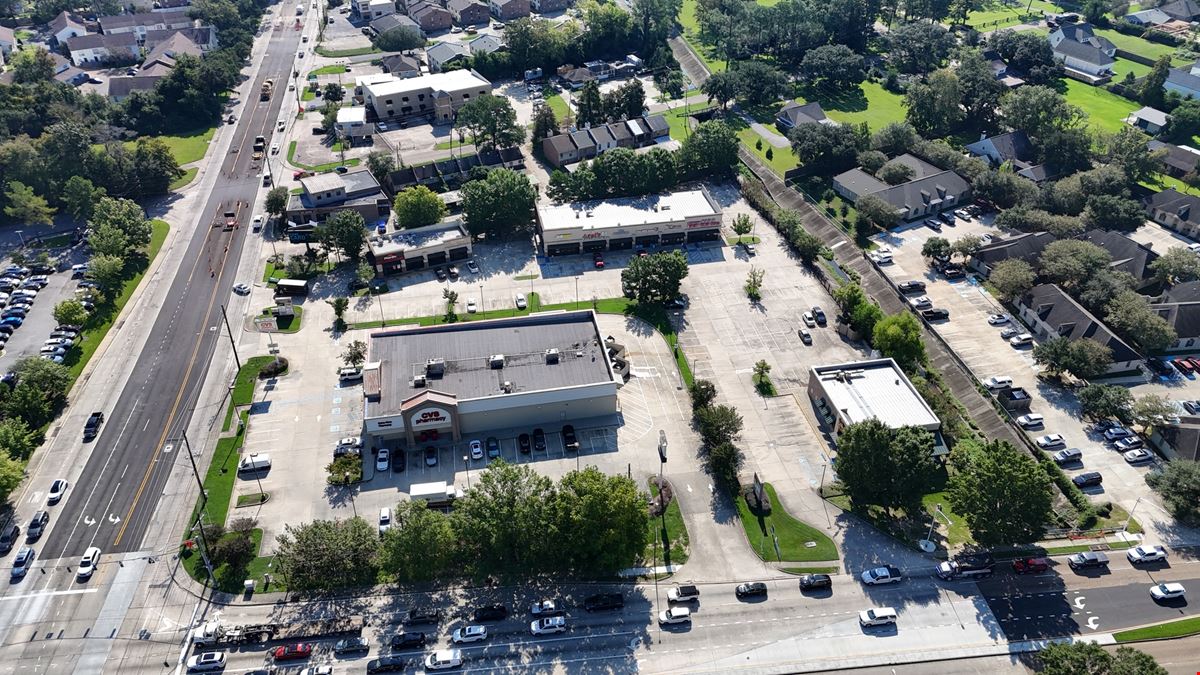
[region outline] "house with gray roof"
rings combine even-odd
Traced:
[[[49,24],[49,31],[54,38],[55,44],[64,45],[68,39],[88,34],[88,31],[83,20],[65,11],[61,11]]]
[[[1180,178],[1196,169],[1200,159],[1200,150],[1189,146],[1181,146],[1151,139],[1147,144],[1150,153],[1162,153],[1163,172],[1173,177]]]
[[[123,14],[99,17],[98,21],[102,32],[108,35],[123,33],[134,33],[140,38],[144,37],[147,32],[157,30],[177,30],[194,26],[195,21],[188,16],[189,8],[180,8],[161,12],[150,12],[131,14]]]
[[[1200,197],[1181,193],[1172,188],[1156,193],[1147,200],[1146,207],[1151,219],[1161,225],[1193,239],[1200,238]]]
[[[1089,79],[1101,79],[1111,77],[1113,73],[1112,68],[1115,61],[1116,46],[1106,38],[1095,35],[1091,24],[1085,23],[1062,23],[1048,38],[1055,58],[1067,69],[1089,76]]]
[[[400,54],[394,54],[384,57],[381,61],[381,67],[384,72],[400,78],[415,77],[421,75],[421,63],[415,58],[411,56]]]
[[[334,172],[322,173],[300,179],[301,193],[290,195],[285,217],[290,222],[322,222],[331,214],[345,210],[357,211],[369,224],[390,213],[390,202],[377,181],[367,169],[351,170],[343,175]]]
[[[782,107],[776,115],[776,126],[785,134],[792,129],[802,124],[815,123],[836,126],[836,122],[828,118],[819,103],[815,102],[801,104],[793,101]]]
[[[561,167],[579,160],[577,147],[568,134],[559,134],[542,139],[541,147],[543,158],[554,167]]]
[[[472,55],[483,54],[490,54],[504,49],[504,44],[501,38],[497,36],[488,34],[482,34],[466,43]]]
[[[587,129],[581,129],[570,133],[569,135],[576,148],[577,155],[580,160],[589,159],[596,156],[597,152],[595,143]]]
[[[393,30],[410,30],[423,37],[425,33],[415,20],[408,16],[400,14],[388,14],[375,19],[370,22],[370,28],[377,34],[381,35]]]
[[[449,11],[442,7],[425,1],[421,1],[411,5],[408,10],[408,14],[420,27],[427,34],[448,30],[454,22]]]
[[[118,103],[128,98],[132,93],[140,91],[152,91],[164,75],[157,74],[151,75],[140,74],[135,76],[113,76],[108,79],[107,97],[111,100]]]
[[[605,125],[601,125],[588,129],[596,148],[596,154],[600,154],[617,147],[617,143],[615,138]]]
[[[1178,93],[1185,98],[1190,97],[1200,99],[1200,60],[1186,68],[1171,68],[1168,72],[1168,76],[1164,84],[1164,89]]]
[[[548,14],[563,11],[567,9],[573,4],[573,0],[530,0],[531,10],[540,14]]]
[[[1130,274],[1137,284],[1136,288],[1141,289],[1156,283],[1153,273],[1149,267],[1160,256],[1148,247],[1119,232],[1094,229],[1085,233],[1083,239],[1104,249],[1113,257],[1109,268]]]
[[[984,136],[979,140],[964,147],[971,155],[986,160],[992,168],[998,168],[1006,163],[1019,175],[1036,183],[1041,182],[1051,176],[1045,166],[1037,163],[1037,153],[1024,131],[1015,131],[990,137]]]
[[[1194,353],[1200,350],[1200,299],[1192,287],[1189,299],[1165,298],[1150,305],[1151,310],[1166,321],[1176,333],[1177,339],[1164,351],[1171,352],[1185,352]],[[1198,282],[1188,282],[1194,285]]]
[[[1152,8],[1136,12],[1129,13],[1124,16],[1124,20],[1139,26],[1148,27],[1164,24],[1173,20],[1172,17],[1161,10],[1156,8]]]
[[[10,56],[17,43],[14,29],[0,25],[0,63],[3,63],[6,58]]]
[[[89,34],[67,39],[67,48],[71,58],[71,62],[77,66],[125,63],[133,64],[140,58],[140,49],[136,35],[132,33],[120,33],[118,34]]]
[[[1025,84],[1025,80],[1020,77],[1018,73],[1011,71],[1007,63],[998,52],[991,50],[987,50],[982,53],[983,58],[987,61],[992,71],[995,78],[1003,83],[1007,88],[1012,89]]]
[[[1173,19],[1186,22],[1191,22],[1200,20],[1200,5],[1194,0],[1173,0],[1175,1],[1159,6],[1158,10]]]
[[[1125,120],[1126,123],[1151,135],[1156,135],[1166,128],[1171,118],[1169,114],[1151,107],[1146,106],[1131,113]]]
[[[428,60],[430,72],[434,73],[442,71],[445,66],[456,61],[464,60],[470,57],[471,53],[467,46],[460,42],[439,42],[426,50],[426,56]]]
[[[994,240],[990,243],[980,247],[970,260],[969,266],[984,277],[988,276],[997,264],[1006,260],[1023,260],[1035,268],[1039,266],[1037,262],[1047,245],[1057,238],[1046,232],[1031,232]]]
[[[1056,284],[1043,284],[1034,287],[1015,301],[1015,305],[1021,318],[1040,341],[1062,336],[1072,341],[1089,339],[1111,349],[1113,364],[1107,369],[1108,374],[1140,369],[1144,359],[1141,355],[1080,304],[1066,293]]]
[[[477,0],[448,0],[445,7],[451,14],[455,24],[461,26],[467,26],[487,24],[490,20],[490,13],[487,5]]]
[[[858,167],[833,177],[833,190],[852,203],[867,195],[873,195],[896,207],[898,221],[907,221],[935,214],[943,210],[955,208],[967,200],[970,194],[970,184],[962,177],[953,171],[944,171],[908,153],[893,159],[914,169],[914,176],[909,182],[891,186]]]

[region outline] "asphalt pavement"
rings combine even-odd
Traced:
[[[220,174],[203,209],[180,270],[125,389],[110,409],[104,410],[107,419],[83,471],[71,490],[45,541],[40,557],[47,559],[78,556],[91,544],[108,553],[127,552],[139,549],[175,459],[171,452],[182,451],[179,443],[218,340],[224,339],[220,305],[227,302],[251,215],[251,208],[260,185],[261,165],[250,158],[255,135],[270,136],[286,97],[278,92],[269,102],[248,101],[235,130],[233,149],[221,164]],[[289,78],[300,32],[287,27],[271,40],[251,92],[267,77],[282,82]],[[211,222],[225,210],[237,211],[242,226],[231,231],[211,227]]]

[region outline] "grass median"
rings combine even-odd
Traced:
[[[672,498],[664,514],[657,517],[651,517],[648,524],[650,538],[642,559],[652,566],[657,561],[657,565],[681,565],[688,560],[689,548],[689,539],[687,530],[676,498]],[[654,479],[650,479],[649,484],[651,495],[657,497],[659,491]]]
[[[765,561],[772,562],[778,561],[798,562],[834,561],[839,559],[836,544],[825,534],[788,514],[779,501],[772,484],[764,483],[764,490],[771,507],[769,513],[757,513],[741,494],[736,499],[739,516],[751,548]],[[778,542],[778,555],[776,551],[776,538]]]
[[[301,163],[294,159],[295,153],[297,146],[297,141],[294,140],[289,143],[287,159],[288,163],[298,168],[316,173],[321,173],[335,170],[339,167],[344,166],[349,167],[356,166],[362,161],[358,158],[352,158],[345,160],[345,162],[338,161],[317,165],[309,165]]]
[[[1186,637],[1200,634],[1200,617],[1191,617],[1183,619],[1125,631],[1116,632],[1112,635],[1118,643],[1157,639]]]

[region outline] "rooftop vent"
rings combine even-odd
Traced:
[[[555,364],[559,362],[559,350],[555,348],[551,348],[546,350],[545,355],[545,359],[547,364]]]
[[[413,378],[412,383],[413,388],[421,388],[425,387],[426,383],[426,378],[422,375],[418,375]]]
[[[441,377],[445,371],[445,360],[442,358],[432,358],[427,361],[425,371],[426,376],[431,377]]]
[[[504,393],[512,393],[515,387],[511,381],[505,381],[502,385],[502,389]]]
[[[489,367],[493,369],[499,369],[504,367],[505,361],[505,356],[502,354],[497,354],[489,357]]]

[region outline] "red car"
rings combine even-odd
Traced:
[[[1188,360],[1195,370],[1200,374],[1200,359],[1193,357]]]
[[[1048,570],[1050,565],[1049,560],[1045,558],[1027,558],[1013,561],[1012,568],[1016,574],[1027,574],[1044,572]]]
[[[595,268],[599,269],[603,269],[605,266],[605,264],[602,253],[597,252],[593,254],[593,259]]]
[[[310,658],[313,649],[312,645],[307,643],[298,643],[278,647],[273,650],[273,656],[276,661],[295,660],[300,660]]]

